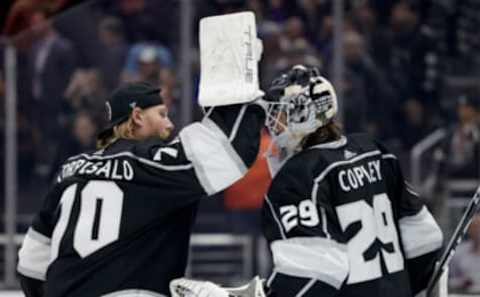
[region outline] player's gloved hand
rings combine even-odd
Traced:
[[[255,276],[249,283],[243,286],[232,288],[225,288],[225,289],[229,294],[229,296],[238,297],[266,297],[266,294],[264,290],[264,280],[261,279],[257,276]]]
[[[209,281],[200,281],[184,278],[176,279],[170,282],[170,291],[172,297],[266,297],[263,287],[264,281],[257,276],[256,276],[247,284],[243,286],[231,288],[223,288]]]
[[[181,278],[170,281],[170,291],[172,297],[228,297],[229,295],[227,291],[219,286],[211,282],[207,281],[200,281],[184,278]]]

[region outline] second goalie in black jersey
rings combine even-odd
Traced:
[[[274,270],[267,283],[272,296],[279,297],[308,296],[377,297],[408,297],[422,294],[433,271],[442,243],[442,233],[435,221],[416,193],[404,179],[398,159],[378,142],[363,134],[343,135],[334,120],[337,110],[336,94],[331,84],[314,70],[298,65],[275,81],[270,91],[271,104],[267,116],[268,127],[279,149],[279,155],[271,158],[274,177],[263,207],[263,229],[273,254]]]

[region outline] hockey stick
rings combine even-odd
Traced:
[[[476,191],[473,197],[469,203],[465,212],[464,213],[462,218],[458,224],[446,248],[440,258],[437,264],[433,274],[429,281],[427,288],[426,295],[428,297],[430,297],[433,289],[443,273],[450,262],[452,258],[455,253],[457,246],[461,243],[474,216],[480,207],[480,185]]]

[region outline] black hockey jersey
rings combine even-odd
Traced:
[[[263,207],[263,229],[272,251],[274,266],[273,272],[267,283],[276,297],[310,296],[331,296],[408,297],[417,295],[425,289],[443,241],[441,231],[429,212],[412,189],[404,180],[397,158],[383,147],[366,136],[358,134],[344,137],[337,141],[318,145],[306,149],[290,158],[274,177]]]
[[[54,297],[117,296],[156,296],[169,295],[169,281],[184,275],[188,256],[189,238],[199,199],[220,191],[242,177],[257,155],[261,128],[264,122],[264,111],[257,105],[215,107],[203,121],[188,126],[181,131],[178,139],[168,144],[156,138],[143,141],[119,140],[106,149],[72,157],[62,166],[56,183],[47,195],[43,209],[39,212],[27,234],[19,254],[18,270],[20,274],[39,280],[46,280],[44,296]]]

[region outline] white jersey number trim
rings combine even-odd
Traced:
[[[400,271],[404,269],[404,260],[400,248],[397,231],[394,224],[391,203],[386,193],[378,194],[373,197],[373,208],[363,200],[358,201],[339,206],[336,209],[341,226],[344,233],[350,225],[361,221],[361,229],[348,241],[348,251],[350,266],[350,271],[347,283],[352,284],[358,283],[375,279],[382,277],[380,253],[367,255],[369,250],[375,252],[373,244],[378,240],[382,246],[380,249],[388,273],[392,273]]]
[[[87,183],[81,192],[80,211],[78,220],[75,225],[74,238],[73,246],[80,256],[83,258],[91,254],[118,239],[120,231],[120,226],[123,204],[124,194],[115,182],[111,181],[104,181],[92,180]],[[52,246],[51,263],[58,257],[59,247],[69,221],[77,188],[77,183],[68,187],[64,192],[60,200],[61,208],[61,214],[52,236]]]

